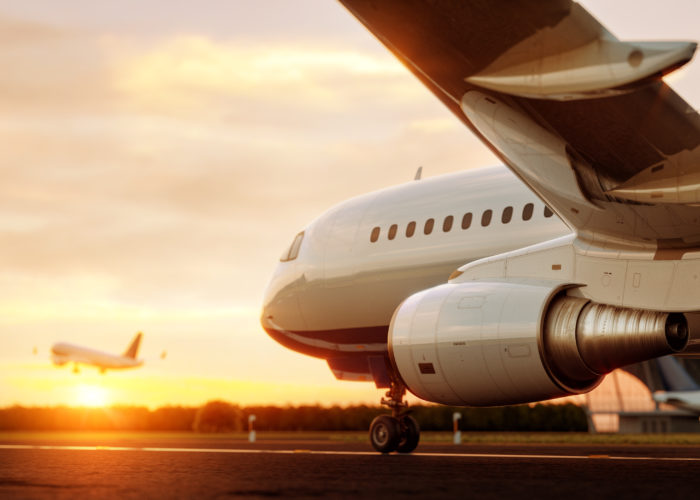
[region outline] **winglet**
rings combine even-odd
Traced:
[[[556,25],[542,29],[507,50],[480,72],[465,78],[469,83],[503,93],[524,97],[557,100],[570,100],[603,97],[624,92],[650,79],[664,75],[682,66],[692,58],[697,46],[695,42],[682,41],[664,42],[623,42],[617,39],[580,5],[573,3],[569,15]]]
[[[648,79],[669,73],[687,63],[692,57],[697,46],[695,42],[623,42],[615,40],[601,39],[570,51],[539,58],[534,58],[515,65],[495,70],[488,69],[465,79],[470,83],[499,92],[531,98],[570,100],[602,97],[620,93]]]
[[[143,335],[142,332],[138,332],[127,349],[123,355],[125,357],[136,359],[141,340]]]

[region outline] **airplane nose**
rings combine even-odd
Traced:
[[[297,266],[289,262],[281,262],[277,268],[265,291],[261,319],[262,325],[269,333],[270,329],[277,330],[299,331],[305,329],[299,301],[299,295],[301,291],[300,283],[304,278],[297,276]]]
[[[304,330],[306,326],[302,315],[300,306],[306,283],[305,271],[308,267],[305,263],[304,255],[310,239],[305,237],[306,233],[313,227],[309,225],[306,229],[296,234],[291,244],[283,253],[272,277],[265,291],[261,321],[263,328],[274,337],[273,332],[290,331],[290,332]]]

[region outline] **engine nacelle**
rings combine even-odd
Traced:
[[[601,382],[604,375],[616,368],[682,350],[688,342],[687,323],[683,315],[621,308],[592,303],[585,299],[567,296],[562,285],[543,282],[522,283],[504,282],[469,282],[443,285],[422,291],[406,299],[396,310],[389,329],[389,353],[395,369],[411,392],[423,399],[444,404],[474,406],[496,406],[538,401],[589,391]]]

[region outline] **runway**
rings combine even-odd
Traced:
[[[258,498],[281,497],[300,498],[331,497],[444,498],[451,497],[500,498],[662,498],[696,498],[700,485],[700,446],[562,445],[509,444],[505,445],[456,445],[427,443],[410,455],[381,455],[373,452],[368,444],[337,441],[299,440],[260,441],[252,444],[239,440],[196,438],[181,442],[144,436],[143,438],[117,439],[100,444],[88,441],[4,439],[0,447],[0,498],[191,498]]]

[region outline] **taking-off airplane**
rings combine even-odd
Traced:
[[[578,4],[569,0],[510,1],[340,0],[402,63],[505,163],[506,167],[467,171],[390,188],[341,203],[308,224],[284,253],[266,292],[261,324],[274,339],[293,350],[326,359],[337,379],[371,381],[388,391],[382,400],[393,412],[373,421],[369,439],[379,452],[411,452],[419,442],[419,425],[405,410],[405,390],[425,400],[449,405],[490,406],[535,402],[590,391],[613,369],[670,354],[700,352],[700,335],[688,329],[688,316],[700,310],[700,117],[661,78],[691,60],[697,45],[691,42],[622,42]]]
[[[138,332],[125,351],[123,355],[118,355],[96,350],[82,346],[62,342],[54,344],[51,349],[52,354],[51,358],[54,364],[61,366],[67,363],[74,363],[73,373],[79,373],[79,364],[95,366],[104,374],[107,370],[134,368],[143,365],[143,360],[137,358],[138,352],[143,334]]]

